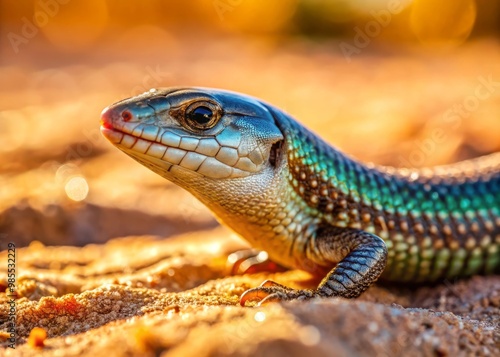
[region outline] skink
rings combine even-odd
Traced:
[[[348,298],[357,297],[379,278],[397,282],[429,282],[481,274],[497,274],[500,270],[500,153],[455,164],[427,169],[400,169],[364,164],[345,155],[328,144],[282,111],[256,98],[227,91],[204,88],[171,88],[151,91],[112,105],[104,110],[101,117],[101,132],[112,144],[143,165],[190,192],[214,212],[217,218],[257,248],[266,251],[272,260],[286,267],[303,269],[324,278],[316,289],[294,289],[269,281],[244,293],[240,301],[243,306],[248,299],[263,302],[338,296]]]

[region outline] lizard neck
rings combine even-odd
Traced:
[[[242,178],[223,180],[215,180],[204,178],[198,182],[190,182],[185,179],[179,184],[188,190],[211,210],[220,222],[233,230],[250,243],[253,247],[267,251],[272,260],[285,266],[293,268],[302,267],[304,263],[303,251],[297,248],[303,245],[314,233],[316,229],[319,215],[314,208],[308,206],[288,184],[289,173],[287,161],[280,161],[275,168],[267,167],[266,172]],[[192,180],[200,180],[195,175]]]

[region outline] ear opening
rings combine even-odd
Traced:
[[[279,140],[272,145],[270,152],[269,159],[269,163],[270,163],[272,167],[276,167],[280,157],[281,157],[283,148],[283,144],[284,140]]]
[[[280,125],[280,119],[278,118],[279,112],[275,112],[275,108],[264,103],[264,105],[272,117],[274,121],[276,128],[280,131],[281,135],[281,139],[275,142],[272,146],[270,151],[269,160],[270,165],[274,168],[278,166],[282,158],[283,152],[285,148],[285,135]]]

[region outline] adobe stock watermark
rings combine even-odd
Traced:
[[[348,63],[352,62],[352,56],[360,54],[362,50],[369,46],[374,37],[379,36],[383,29],[388,27],[392,20],[393,16],[399,14],[405,8],[404,4],[408,1],[400,0],[389,0],[385,9],[377,11],[373,10],[369,12],[373,19],[365,24],[364,28],[354,27],[354,31],[356,34],[353,39],[352,43],[350,43],[343,41],[338,45]]]
[[[172,74],[169,72],[164,72],[160,69],[160,65],[156,65],[155,69],[150,66],[146,66],[145,70],[147,74],[143,78],[141,84],[134,87],[132,89],[128,96],[136,96],[148,91],[153,88],[164,82],[165,78],[169,78]],[[122,97],[127,97],[127,94]]]
[[[18,298],[16,281],[17,281],[17,264],[16,260],[17,256],[16,251],[16,246],[14,242],[9,242],[7,246],[8,247],[7,254],[7,287],[5,292],[8,299],[8,309],[7,328],[8,338],[7,340],[9,348],[15,349],[17,340],[17,298]],[[8,239],[6,234],[0,234],[0,238],[4,240]]]
[[[223,326],[224,332],[222,336],[227,347],[229,349],[237,343],[247,340],[248,336],[252,336],[256,332],[260,331],[268,320],[271,320],[275,322],[280,321],[287,322],[286,318],[280,315],[278,316],[270,316],[269,312],[264,309],[255,308],[255,313],[251,316],[247,315],[242,318],[233,319],[233,324]]]
[[[96,126],[96,128],[89,130],[85,129],[81,131],[85,140],[84,140],[69,148],[65,157],[65,162],[71,161],[88,157],[92,155],[95,146],[101,142],[105,142],[105,140],[100,133],[100,129]],[[161,70],[158,64],[155,69],[146,65],[145,69],[147,73],[144,77],[140,85],[133,87],[129,94],[123,95],[123,98],[135,96],[143,93],[156,86],[162,82],[163,78],[170,76],[170,73],[161,71]]]
[[[44,27],[49,23],[50,19],[56,16],[60,9],[60,6],[69,3],[70,0],[38,0],[39,10],[34,13],[32,19],[24,16],[21,20],[23,24],[18,33],[10,32],[7,34],[7,38],[15,54],[19,53],[21,45],[25,45],[39,33],[40,28]]]
[[[224,21],[225,15],[228,12],[232,12],[234,9],[242,4],[244,0],[213,0],[212,4],[219,17],[220,21]]]
[[[103,142],[107,142],[100,132],[100,128],[96,125],[93,129],[84,129],[81,131],[83,140],[72,146],[67,151],[63,163],[55,162],[56,166],[61,166],[62,168],[60,173],[61,177],[70,177],[74,175],[75,167],[71,165],[63,165],[66,163],[90,157],[93,153],[96,146]],[[162,71],[158,64],[155,68],[148,66],[145,67],[146,74],[143,78],[141,85],[134,86],[130,93],[120,96],[123,98],[133,97],[148,91],[164,81],[164,78],[169,77],[170,73]]]
[[[404,158],[401,154],[398,158],[399,166],[404,167],[420,167],[424,165],[426,161],[435,151],[440,144],[444,143],[452,132],[457,130],[462,124],[463,119],[467,118],[480,107],[481,102],[487,100],[492,96],[494,92],[500,88],[500,81],[494,81],[491,74],[487,77],[481,76],[477,77],[478,83],[474,90],[474,94],[466,97],[460,102],[455,104],[443,114],[442,121],[442,125],[435,127],[428,137],[422,140],[415,142],[415,148]]]
[[[96,146],[101,142],[105,141],[100,132],[100,130],[96,125],[96,128],[90,129],[83,129],[82,132],[84,139],[76,144],[69,147],[64,158],[62,163],[54,160],[53,165],[59,168],[59,175],[64,183],[69,178],[73,177],[79,170],[77,166],[73,164],[68,164],[69,162],[73,162],[82,159],[90,157],[93,153]]]

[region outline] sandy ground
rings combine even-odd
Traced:
[[[225,228],[219,227],[208,211],[191,196],[132,161],[105,142],[98,132],[99,113],[106,105],[154,86],[191,85],[214,86],[253,94],[283,108],[338,147],[361,160],[400,166],[424,166],[451,162],[500,150],[500,44],[494,40],[475,42],[442,56],[384,50],[366,52],[349,63],[329,46],[300,43],[250,47],[236,42],[220,42],[205,45],[203,63],[185,49],[172,37],[170,53],[148,49],[143,57],[131,61],[125,54],[119,58],[114,48],[103,48],[100,56],[90,54],[85,65],[74,65],[62,58],[56,67],[22,61],[0,67],[0,77],[5,85],[0,88],[0,119],[3,127],[0,136],[0,257],[1,271],[7,267],[7,242],[14,242],[17,248],[17,349],[8,348],[7,319],[9,306],[4,273],[0,277],[0,355],[180,356],[243,355],[279,356],[326,355],[354,356],[433,355],[498,355],[500,351],[500,276],[476,277],[469,280],[448,281],[436,286],[375,286],[355,301],[334,299],[241,308],[237,301],[242,292],[269,278],[293,287],[313,287],[316,281],[301,271],[230,276],[227,271],[226,256],[247,246]],[[89,189],[86,198],[78,203],[68,197],[69,183],[75,177],[83,179]],[[49,337],[28,340],[34,327],[42,327]],[[432,136],[437,129],[445,133],[437,142]]]
[[[230,251],[246,248],[224,228],[191,233],[166,240],[153,237],[131,237],[116,239],[102,245],[90,245],[83,248],[67,247],[44,247],[39,242],[18,251],[20,276],[18,282],[17,319],[18,349],[5,349],[6,355],[71,355],[116,356],[134,355],[197,356],[227,355],[302,356],[306,353],[317,355],[363,356],[382,355],[497,355],[500,342],[500,277],[476,277],[467,281],[448,282],[434,287],[409,288],[374,286],[358,300],[333,299],[242,308],[238,304],[240,293],[268,278],[296,287],[313,287],[315,282],[304,272],[263,273],[241,276],[228,276],[224,258]],[[49,336],[42,347],[34,347],[32,342],[24,343],[34,327],[43,327]],[[2,293],[0,315],[7,316],[7,297]],[[0,331],[0,339],[5,341],[8,335]]]

